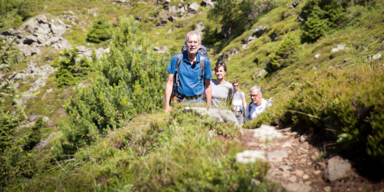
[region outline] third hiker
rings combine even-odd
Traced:
[[[232,106],[233,106],[232,110],[234,111],[240,125],[244,124],[244,122],[243,113],[246,108],[246,104],[247,105],[244,92],[242,92],[239,88],[239,83],[236,81],[235,80],[232,84],[234,88],[234,94],[232,102]]]

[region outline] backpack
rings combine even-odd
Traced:
[[[181,50],[181,51],[182,52],[177,54],[177,59],[175,71],[174,86],[173,86],[171,98],[173,97],[177,97],[180,95],[178,91],[178,88],[180,84],[180,82],[177,72],[178,74],[178,69],[183,59],[183,53],[188,50],[187,49],[185,45],[185,43]],[[207,48],[205,46],[201,45],[201,46],[197,52],[198,52],[200,56],[200,68],[202,73],[203,79],[203,85],[204,83],[205,69],[205,65],[206,59],[208,56],[207,52]],[[202,66],[201,64],[202,62],[203,64]]]

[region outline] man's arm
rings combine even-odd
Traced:
[[[210,79],[205,79],[205,91],[207,106],[210,106],[211,104],[212,90],[210,82]]]
[[[170,99],[172,92],[173,84],[174,74],[170,73],[169,72],[168,79],[168,80],[166,84],[165,91],[165,110],[166,112],[170,112],[170,108],[169,103],[170,103]]]

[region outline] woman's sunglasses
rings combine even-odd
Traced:
[[[226,64],[223,62],[219,62],[221,63],[216,63],[216,66],[220,65],[223,66]]]

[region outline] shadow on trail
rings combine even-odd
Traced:
[[[353,146],[346,148],[342,150],[336,148],[336,143],[337,137],[332,131],[324,129],[320,130],[315,130],[304,125],[300,125],[296,126],[292,126],[291,129],[292,132],[296,132],[300,135],[306,136],[306,141],[311,145],[324,152],[325,156],[323,157],[326,159],[330,158],[336,155],[338,155],[344,159],[348,159],[350,161],[355,172],[369,182],[373,184],[378,184],[384,187],[384,164],[382,164],[378,161],[372,160],[372,158],[367,155],[366,149],[361,147]]]

